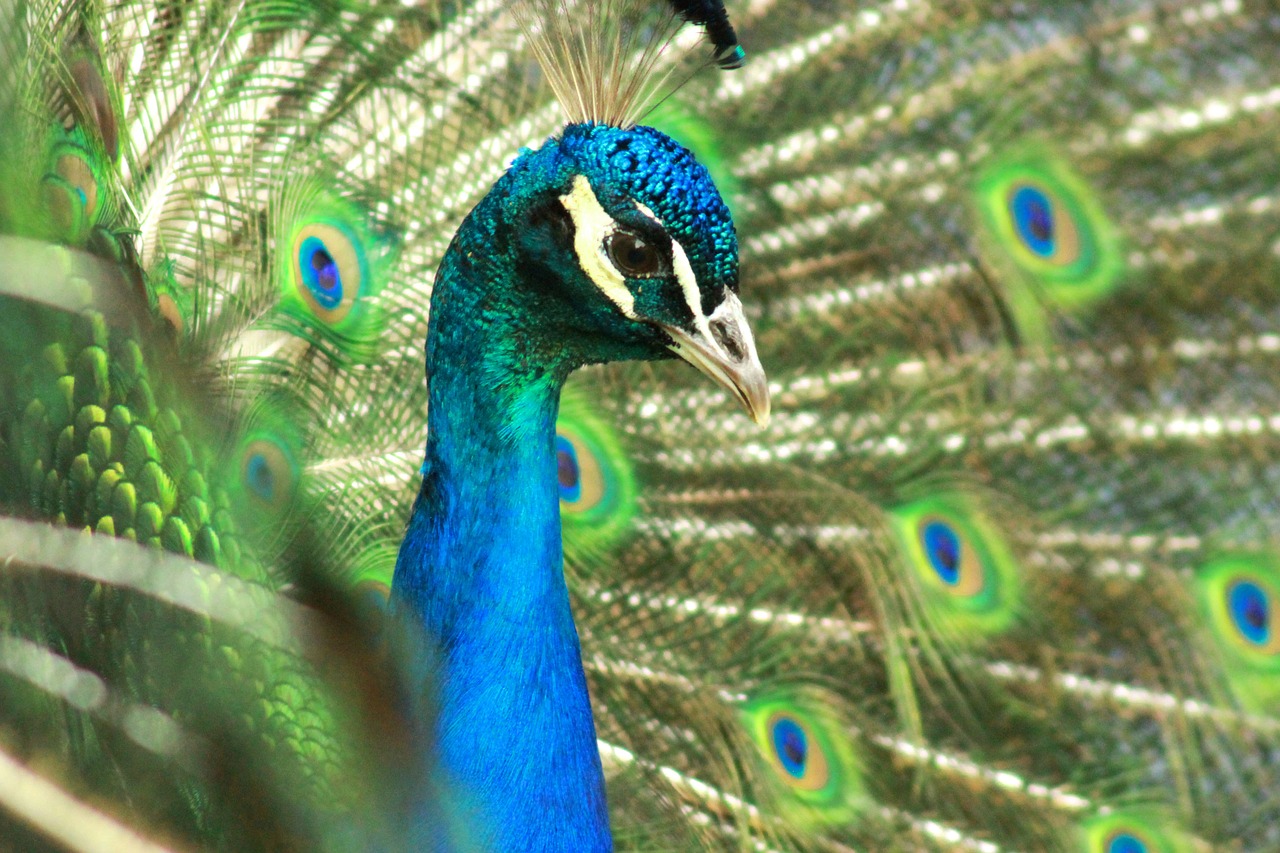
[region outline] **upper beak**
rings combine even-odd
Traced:
[[[767,379],[757,355],[751,331],[743,314],[741,302],[733,292],[727,292],[724,301],[709,317],[700,318],[695,332],[666,324],[659,325],[672,339],[669,349],[710,377],[734,396],[758,425],[767,425],[770,413],[770,399]]]

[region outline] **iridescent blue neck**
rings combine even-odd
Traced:
[[[439,271],[433,293],[427,355],[430,409],[425,475],[396,568],[394,594],[400,607],[409,608],[441,648],[437,746],[446,775],[459,784],[476,813],[474,820],[482,849],[560,851],[611,850],[601,768],[576,631],[563,575],[554,436],[561,387],[573,365],[554,348],[530,344],[530,318],[519,316],[520,305],[503,295],[521,286],[497,247],[495,202],[484,202],[469,218]]]

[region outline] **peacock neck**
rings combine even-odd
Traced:
[[[602,851],[611,850],[602,773],[578,640],[563,574],[554,437],[560,391],[571,367],[528,341],[492,279],[510,274],[500,263],[474,267],[476,254],[453,246],[437,277],[428,342],[429,428],[423,481],[396,568],[394,591],[400,606],[409,607],[439,647],[437,746],[444,769],[476,810],[475,824],[485,850]]]

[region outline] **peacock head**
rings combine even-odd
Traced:
[[[770,404],[767,384],[738,295],[738,245],[731,216],[707,172],[688,150],[657,130],[645,127],[618,128],[602,124],[574,124],[536,151],[524,151],[477,212],[488,252],[501,256],[514,275],[498,300],[514,300],[530,323],[520,331],[526,346],[545,351],[569,367],[598,362],[681,357],[729,391],[759,424],[767,421]]]

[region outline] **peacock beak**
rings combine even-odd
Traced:
[[[741,303],[735,294],[727,292],[724,301],[710,316],[696,317],[694,331],[664,323],[660,326],[673,340],[668,349],[694,366],[732,394],[759,426],[767,424],[770,413],[770,397],[766,375],[757,355],[752,334],[743,312]]]

